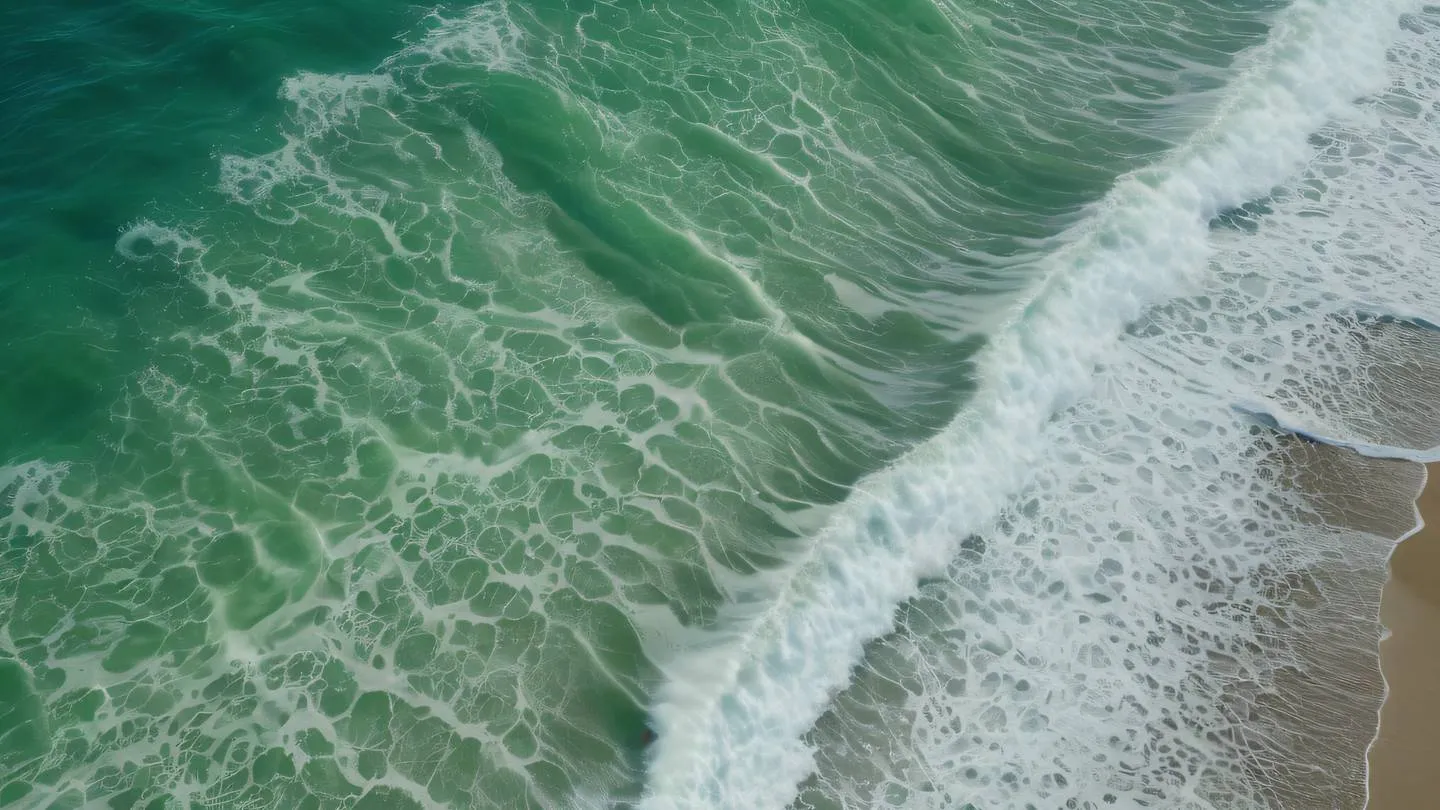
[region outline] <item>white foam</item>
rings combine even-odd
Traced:
[[[302,72],[285,80],[278,95],[288,103],[293,129],[284,134],[285,144],[275,151],[257,156],[223,155],[220,159],[218,187],[222,193],[236,201],[253,205],[269,198],[277,188],[312,174],[325,174],[323,151],[317,147],[324,137],[346,124],[352,124],[365,108],[380,108],[399,91],[394,77],[384,73],[335,75]]]
[[[423,39],[386,60],[383,66],[390,67],[419,58],[423,62],[437,64],[452,63],[484,67],[493,71],[515,71],[523,64],[521,44],[522,31],[511,18],[508,3],[493,0],[478,5],[455,17],[446,16],[438,12],[432,13],[428,19],[431,29]]]
[[[814,765],[814,751],[802,738],[848,680],[867,642],[893,629],[896,606],[917,594],[920,577],[943,572],[964,539],[989,527],[1055,446],[1045,424],[1057,410],[1073,405],[1094,390],[1097,367],[1115,360],[1120,331],[1159,299],[1187,293],[1209,267],[1208,221],[1219,212],[1266,193],[1291,177],[1311,153],[1306,137],[1345,110],[1356,96],[1383,87],[1386,48],[1408,3],[1379,0],[1372,2],[1299,2],[1279,18],[1271,38],[1238,77],[1213,123],[1156,168],[1125,177],[1062,251],[1050,257],[1046,283],[1014,315],[983,356],[980,392],[956,423],[889,469],[864,481],[803,561],[787,573],[759,614],[744,619],[734,639],[673,665],[652,709],[659,736],[650,767],[646,809],[783,807]]]
[[[140,262],[162,257],[177,263],[193,260],[204,252],[204,245],[196,238],[180,229],[161,225],[149,220],[141,220],[126,226],[117,239],[115,250],[118,254],[129,261]]]
[[[363,74],[321,74],[305,71],[283,81],[279,96],[289,103],[293,128],[285,133],[285,144],[275,151],[256,156],[220,155],[220,191],[236,201],[251,205],[266,201],[279,186],[329,174],[320,140],[343,125],[352,124],[365,109],[380,109],[386,117],[393,115],[385,106],[401,93],[394,73],[417,65],[422,71],[434,65],[480,66],[493,71],[514,71],[522,64],[520,49],[521,31],[512,21],[505,3],[487,1],[454,18],[435,13],[429,16],[430,30],[424,37],[382,62],[375,72]],[[268,214],[278,222],[292,221],[293,211],[284,206],[281,214]],[[331,183],[328,189],[332,196],[345,197],[344,191]],[[375,219],[382,228],[387,224]]]
[[[298,126],[301,135],[307,140],[318,137],[342,124],[351,122],[363,107],[381,104],[399,89],[394,77],[384,73],[362,74],[320,74],[306,71],[286,79],[281,86],[280,97],[292,105],[292,119]]]
[[[0,505],[3,509],[0,525],[8,536],[38,536],[54,530],[58,516],[50,513],[49,502],[55,498],[68,470],[68,465],[50,463],[38,460],[0,467]]]

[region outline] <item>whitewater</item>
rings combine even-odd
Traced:
[[[1289,450],[1281,435],[1252,428],[1256,412],[1292,430],[1324,428],[1333,445],[1367,441],[1368,455],[1433,460],[1440,429],[1422,371],[1357,382],[1389,358],[1432,363],[1440,339],[1421,327],[1440,310],[1425,274],[1438,254],[1425,214],[1435,202],[1436,19],[1403,2],[1299,2],[1282,14],[1267,43],[1253,52],[1211,121],[1161,164],[1126,177],[1045,262],[1043,282],[984,351],[978,396],[954,423],[878,475],[865,479],[804,556],[732,617],[734,637],[677,658],[651,710],[660,736],[650,767],[646,808],[786,807],[803,788],[807,806],[988,807],[1148,807],[1348,806],[1363,789],[1363,749],[1353,738],[1373,723],[1380,695],[1375,668],[1378,594],[1389,545],[1412,529],[1419,472],[1335,459],[1337,474],[1398,509],[1389,527],[1314,517],[1315,508],[1282,487]],[[858,663],[890,656],[915,668],[883,698],[865,694]],[[1272,199],[1251,232],[1212,228],[1217,217],[1263,197]],[[1297,700],[1287,670],[1317,679],[1320,704]],[[1298,576],[1321,596],[1307,605],[1277,584]],[[919,598],[941,614],[917,623],[897,608]],[[1362,316],[1402,314],[1375,334],[1361,332]]]
[[[861,810],[1361,808],[1384,683],[1377,660],[1379,598],[1391,549],[1415,528],[1425,461],[1440,460],[1440,239],[1440,10],[1411,0],[1110,0],[1092,3],[611,0],[355,9],[352,39],[320,7],[216,2],[61,13],[39,8],[12,35],[21,121],[7,164],[28,168],[25,211],[0,211],[0,238],[37,233],[18,277],[0,254],[14,388],[0,391],[12,420],[0,460],[0,805],[27,808]],[[270,39],[316,45],[264,57]]]

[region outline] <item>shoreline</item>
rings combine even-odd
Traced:
[[[1390,558],[1389,574],[1382,597],[1381,620],[1386,632],[1380,644],[1381,667],[1387,689],[1375,739],[1367,754],[1369,803],[1366,810],[1410,810],[1430,803],[1440,790],[1440,726],[1440,630],[1440,463],[1427,464],[1427,480],[1416,504],[1425,526],[1398,544]]]

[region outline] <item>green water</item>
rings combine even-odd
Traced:
[[[971,357],[1036,277],[1031,263],[1100,199],[1118,173],[1145,164],[1186,134],[1210,106],[1236,52],[1263,39],[1274,3],[1006,3],[720,2],[449,5],[125,2],[14,3],[0,13],[0,335],[0,537],[0,803],[26,807],[556,807],[582,796],[635,797],[643,780],[640,737],[658,658],[713,620],[728,590],[797,551],[851,485],[952,419],[972,389]]]

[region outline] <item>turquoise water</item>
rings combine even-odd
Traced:
[[[1336,397],[1314,371],[1431,350],[1420,336],[1351,341],[1357,311],[1438,322],[1417,254],[1387,228],[1369,244],[1357,209],[1396,218],[1433,192],[1424,179],[1436,20],[1397,3],[1160,2],[563,2],[315,7],[292,3],[126,3],[19,4],[1,12],[0,352],[0,803],[24,807],[267,808],[1267,806],[1300,781],[1280,772],[1318,731],[1256,711],[1250,722],[1276,748],[1205,728],[1207,712],[1264,705],[1278,669],[1309,661],[1265,625],[1190,615],[1198,602],[1300,611],[1272,588],[1350,555],[1373,578],[1399,528],[1366,547],[1275,481],[1281,440],[1231,407],[1240,401],[1279,424],[1412,457],[1433,445],[1422,420],[1371,419],[1363,396]],[[1353,798],[1362,757],[1336,743],[1334,779],[1313,789]],[[1384,271],[1313,270],[1315,245]],[[1139,609],[1100,591],[1133,574]],[[1136,658],[1160,629],[1190,643]],[[1249,693],[1207,668],[1237,658]],[[1314,319],[1324,339],[1291,341]],[[1345,600],[1373,604],[1379,584]]]

